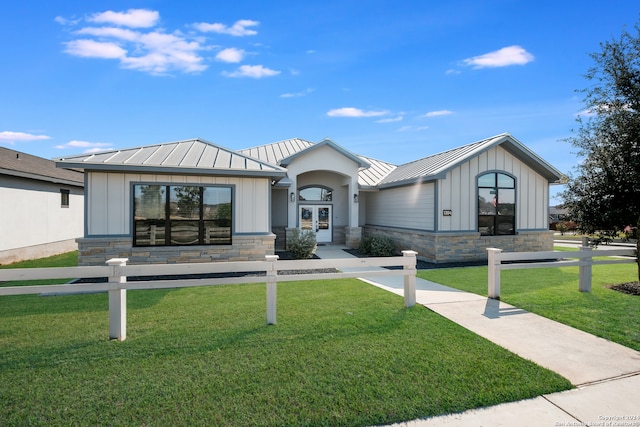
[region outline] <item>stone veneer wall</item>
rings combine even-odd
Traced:
[[[388,227],[365,225],[363,236],[381,235],[387,236],[394,240],[398,251],[410,249],[418,252],[418,257],[427,261],[435,263],[478,261],[487,259],[486,248],[493,247],[502,249],[506,252],[537,251],[553,251],[553,232],[545,230],[537,231],[522,231],[515,235],[505,236],[481,236],[479,232],[451,232],[441,233]]]
[[[234,235],[232,245],[208,246],[167,246],[145,247],[132,247],[132,239],[128,237],[116,237],[82,238],[77,239],[79,253],[78,258],[78,265],[82,266],[93,265],[104,265],[107,260],[113,258],[129,258],[128,264],[164,264],[227,261],[247,261],[264,260],[266,255],[274,255],[275,234],[267,235]]]

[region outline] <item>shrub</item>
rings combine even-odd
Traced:
[[[288,249],[291,253],[294,259],[308,259],[315,253],[317,246],[315,233],[311,231],[301,231],[297,229],[294,229],[287,243]]]
[[[396,250],[394,241],[390,238],[385,236],[369,236],[371,237],[366,237],[361,240],[360,248],[359,249],[362,253],[373,256],[393,256],[396,254]]]
[[[363,254],[367,255],[370,254],[371,250],[371,245],[372,237],[370,236],[364,236],[366,237],[362,237],[360,243],[359,247],[359,251]]]
[[[568,229],[568,227],[566,223],[564,222],[560,222],[556,224],[556,230],[560,232],[562,236]]]

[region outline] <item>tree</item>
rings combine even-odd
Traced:
[[[603,231],[619,231],[628,226],[640,226],[640,23],[634,26],[635,35],[624,29],[620,38],[600,43],[600,51],[589,54],[594,63],[585,76],[591,86],[578,92],[584,93],[585,113],[577,118],[579,126],[574,137],[567,138],[569,142],[579,149],[578,154],[585,159],[577,166],[576,175],[571,177],[563,196],[571,214],[586,232]],[[640,282],[640,257],[638,263],[638,276]],[[640,250],[640,238],[636,246]]]

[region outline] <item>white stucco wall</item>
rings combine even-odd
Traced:
[[[524,163],[502,148],[498,146],[473,158],[447,173],[445,179],[439,181],[438,202],[438,231],[464,231],[477,230],[476,177],[480,174],[487,171],[504,171],[516,177],[516,230],[525,230],[548,229],[548,210],[549,186],[548,181]],[[452,210],[452,216],[446,217],[442,215],[442,210]]]
[[[83,237],[83,227],[84,197],[82,188],[27,179],[6,176],[2,176],[0,188],[0,200],[2,200],[2,209],[0,209],[0,251],[4,251],[58,242]],[[61,207],[61,189],[70,190],[69,207]]]
[[[433,230],[434,224],[434,183],[430,182],[407,186],[384,189],[377,192],[366,192],[366,224],[424,230]]]
[[[358,172],[359,165],[348,157],[328,145],[324,145],[299,155],[287,166],[288,176],[292,181],[291,191],[297,192],[298,188],[310,185],[323,185],[334,189],[332,205],[333,205],[333,226],[356,226],[358,222],[358,204],[353,202],[353,194],[358,192],[357,186]],[[298,206],[297,197],[295,203],[288,203],[289,228],[297,226]]]
[[[130,235],[130,224],[132,215],[131,184],[136,183],[189,184],[198,185],[214,184],[235,186],[233,205],[235,233],[270,233],[269,214],[270,181],[268,178],[195,176],[123,173],[88,172],[87,229],[87,236]]]

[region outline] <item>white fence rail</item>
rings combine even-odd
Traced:
[[[618,249],[595,252],[589,247],[581,246],[579,251],[558,252],[554,251],[536,252],[513,252],[503,253],[502,249],[492,248],[487,248],[488,254],[488,297],[496,299],[500,298],[501,277],[499,273],[503,270],[514,269],[545,268],[575,266],[579,266],[579,291],[584,292],[591,292],[592,284],[592,265],[631,263],[637,262],[636,258],[628,258],[612,260],[594,260],[593,257],[610,256],[620,256],[635,257],[635,249]],[[512,262],[515,261],[534,261],[543,260],[542,262]],[[564,260],[577,257],[577,260]],[[502,261],[511,262],[503,265]]]
[[[277,283],[287,281],[322,280],[328,279],[391,276],[404,276],[404,307],[413,307],[416,302],[416,251],[402,251],[403,257],[384,257],[278,261],[278,255],[267,255],[265,261],[221,262],[181,264],[126,265],[128,258],[115,258],[107,261],[107,266],[43,268],[9,269],[0,270],[0,282],[22,280],[83,278],[109,278],[107,283],[81,283],[67,284],[0,287],[0,296],[49,293],[68,294],[84,292],[108,292],[109,306],[109,335],[111,339],[126,340],[126,290],[160,289],[247,283],[267,283],[266,312],[267,324],[276,324],[277,292]],[[231,273],[245,273],[248,272],[265,272],[267,275],[217,278],[205,278],[178,280],[150,280],[127,282],[127,277],[136,276],[159,276]],[[279,271],[328,269],[334,268],[342,271],[335,273],[318,273],[278,274]],[[382,267],[402,266],[402,269],[390,270]]]

